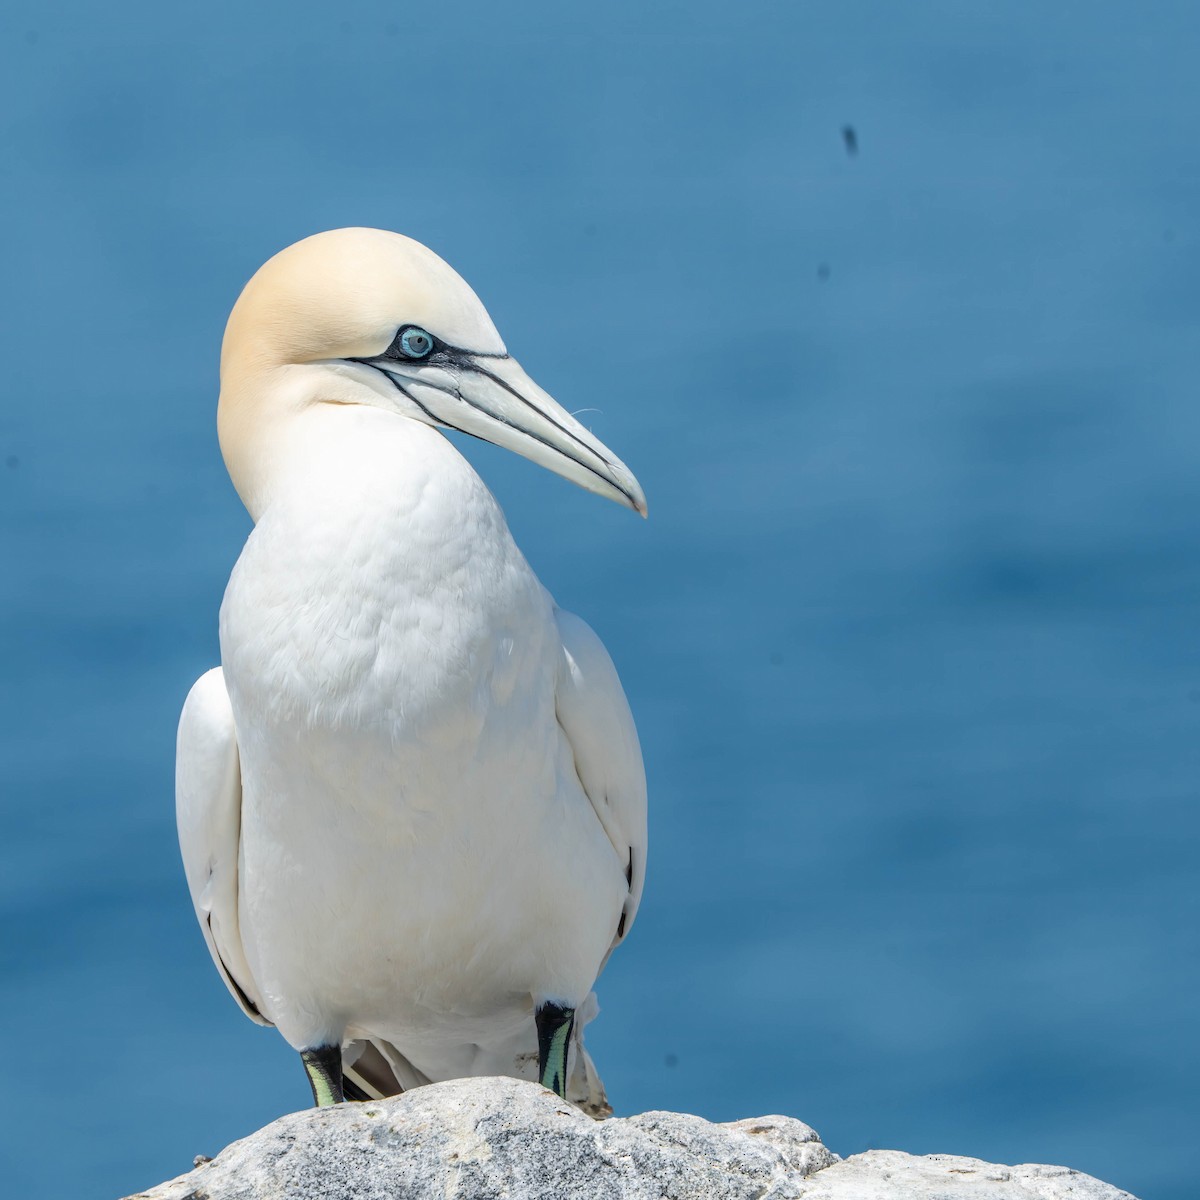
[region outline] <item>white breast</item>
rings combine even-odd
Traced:
[[[241,927],[246,953],[270,1014],[292,1044],[337,1040],[349,1030],[407,1044],[502,1037],[528,1018],[531,995],[582,1003],[609,946],[628,890],[624,869],[582,789],[555,711],[555,683],[563,658],[552,602],[513,542],[498,506],[473,471],[439,433],[404,419],[368,409],[309,425],[307,451],[252,533],[232,576],[221,613],[222,658],[237,730],[243,780]]]

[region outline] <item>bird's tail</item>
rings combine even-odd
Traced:
[[[438,1073],[431,1076],[419,1069],[394,1045],[380,1038],[351,1043],[343,1051],[344,1089],[347,1099],[368,1100],[394,1095],[451,1076]],[[573,1035],[566,1098],[583,1112],[596,1119],[602,1119],[612,1114],[600,1076],[583,1043],[583,1028],[599,1012],[593,992],[577,1012]],[[528,1028],[504,1046],[479,1048],[470,1075],[502,1075],[537,1080],[536,1030],[531,1019]]]
[[[580,1036],[575,1040],[574,1059],[570,1072],[567,1090],[567,1099],[582,1111],[597,1120],[602,1120],[612,1115],[613,1110],[607,1099],[605,1088]]]
[[[378,1039],[352,1043],[343,1049],[344,1090],[348,1099],[382,1099],[431,1082],[429,1078],[413,1066],[391,1043]],[[355,1090],[362,1095],[352,1096],[351,1089]]]

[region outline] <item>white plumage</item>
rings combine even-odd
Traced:
[[[577,1011],[568,1097],[595,1113],[606,1111],[605,1092],[580,1043],[597,973],[635,918],[646,861],[646,792],[637,735],[616,672],[599,639],[580,619],[557,609],[516,546],[494,497],[436,425],[460,428],[516,450],[644,513],[644,498],[628,469],[522,373],[471,290],[432,252],[396,234],[344,229],[308,239],[277,256],[249,283],[230,320],[222,356],[221,436],[231,474],[256,523],[229,582],[220,616],[222,666],[201,677],[187,698],[178,732],[177,801],[180,840],[191,896],[216,965],[248,1016],[275,1025],[296,1050],[339,1044],[352,1079],[373,1094],[474,1073],[538,1076],[534,1008],[549,1001]]]

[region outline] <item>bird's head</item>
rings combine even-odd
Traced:
[[[540,388],[511,357],[482,303],[456,272],[425,246],[400,234],[352,227],[318,234],[292,245],[269,260],[246,285],[229,318],[222,347],[218,424],[222,450],[234,484],[253,512],[256,473],[281,422],[312,405],[365,405],[439,428],[456,429],[517,452],[585,488],[646,514],[645,496],[629,468]]]

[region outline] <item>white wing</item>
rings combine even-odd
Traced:
[[[262,1025],[272,1024],[262,1013],[262,1003],[244,954],[238,920],[238,873],[242,793],[238,748],[231,706],[220,668],[212,669],[197,681],[185,701],[178,730],[176,772],[176,802],[178,834],[185,871],[195,911],[213,960],[232,995],[248,1017]]]
[[[599,638],[584,621],[569,612],[555,610],[564,653],[557,683],[556,702],[558,721],[572,749],[580,782],[626,870],[630,890],[609,953],[627,934],[634,921],[643,888],[647,849],[647,792],[642,758],[634,721],[614,666]]]

